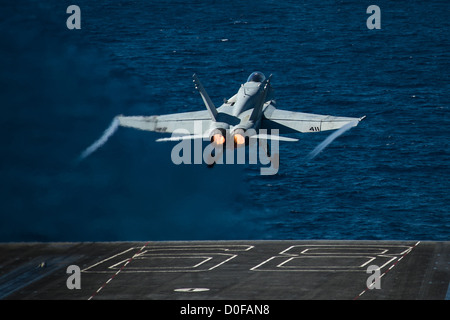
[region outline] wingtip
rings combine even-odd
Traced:
[[[362,116],[364,117],[359,118],[359,120],[360,122],[366,118],[366,115]]]

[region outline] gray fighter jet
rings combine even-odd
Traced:
[[[226,101],[218,109],[214,105],[197,76],[193,74],[193,81],[205,104],[207,110],[155,116],[116,116],[110,126],[99,139],[84,151],[79,158],[79,161],[87,157],[104,144],[116,130],[120,126],[165,133],[172,133],[171,137],[161,138],[156,141],[179,141],[189,139],[196,139],[209,140],[216,150],[232,149],[248,145],[250,140],[259,139],[263,144],[269,140],[280,141],[298,141],[298,139],[279,135],[284,134],[303,132],[317,132],[341,129],[335,132],[336,136],[331,135],[329,139],[333,139],[350,128],[356,126],[365,116],[361,118],[341,117],[296,112],[277,109],[271,84],[271,76],[267,79],[262,72],[253,72],[248,78],[246,83],[242,84],[237,93]],[[312,152],[317,154],[325,146],[319,144],[319,149]]]
[[[217,109],[214,105],[197,76],[193,74],[193,81],[203,100],[206,107],[204,111],[187,112],[156,116],[125,116],[121,115],[116,117],[120,126],[129,127],[143,130],[167,133],[181,133],[168,138],[157,139],[160,141],[171,141],[200,138],[207,139],[219,145],[225,145],[226,140],[231,138],[234,142],[234,148],[247,144],[249,138],[274,139],[282,141],[299,141],[297,139],[266,133],[277,128],[279,134],[286,134],[300,132],[318,132],[338,129],[346,125],[356,126],[365,117],[359,118],[329,116],[281,110],[276,108],[276,103],[271,85],[271,76],[267,78],[260,72],[253,72],[248,78],[246,83],[242,84],[237,93],[226,101]]]

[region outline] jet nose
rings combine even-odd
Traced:
[[[255,71],[248,77],[247,82],[260,82],[260,83],[265,81],[266,77],[265,76],[262,72],[256,71]]]

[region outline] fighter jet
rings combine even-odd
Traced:
[[[180,132],[185,134],[160,139],[156,141],[171,141],[200,138],[207,139],[218,145],[225,145],[227,139],[232,138],[234,147],[239,147],[248,144],[249,138],[275,139],[281,141],[298,141],[298,139],[265,133],[257,133],[262,131],[267,132],[277,129],[279,134],[318,132],[329,130],[335,130],[349,124],[357,125],[364,118],[340,117],[289,111],[277,109],[271,84],[271,76],[267,78],[262,72],[256,71],[251,73],[246,82],[242,84],[237,93],[229,99],[224,99],[224,103],[217,109],[196,74],[192,75],[195,88],[199,91],[207,110],[155,116],[125,116],[121,115],[116,117],[120,126],[166,133]],[[199,132],[198,126],[203,129]]]
[[[279,135],[293,133],[318,132],[337,129],[346,130],[357,125],[365,116],[361,118],[331,116],[289,111],[277,109],[270,77],[266,78],[262,72],[255,71],[251,74],[235,95],[225,100],[220,107],[216,108],[199,79],[194,73],[193,81],[203,100],[207,110],[163,115],[143,116],[129,116],[117,115],[110,126],[99,139],[82,153],[78,160],[84,159],[104,144],[120,126],[165,133],[172,133],[171,137],[161,138],[156,141],[179,141],[189,139],[196,139],[209,140],[216,150],[234,149],[248,145],[251,140],[258,139],[264,143],[270,140],[295,142],[299,139]],[[268,156],[270,151],[265,147]]]

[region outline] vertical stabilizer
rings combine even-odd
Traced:
[[[270,84],[270,80],[272,76],[271,74],[268,79],[267,79],[263,90],[264,90],[263,94],[260,101],[258,103],[253,110],[251,116],[250,115],[250,120],[255,121],[257,121],[260,117],[265,101]]]
[[[199,92],[204,102],[206,107],[210,114],[212,120],[216,122],[217,116],[217,110],[206,91],[200,81],[196,74],[194,74],[193,77],[193,81],[195,85],[195,87]]]

